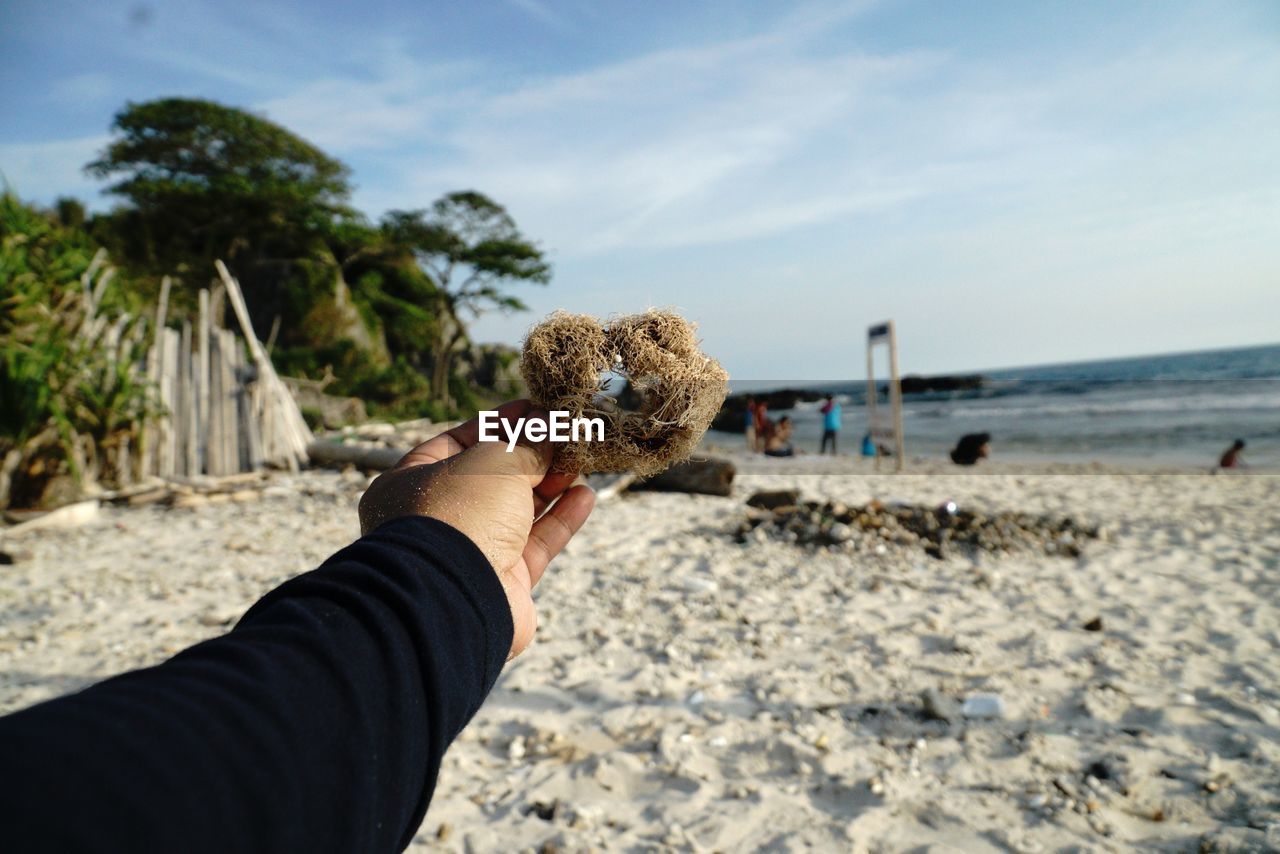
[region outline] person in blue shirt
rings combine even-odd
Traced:
[[[870,433],[866,433],[863,438],[861,453],[863,457],[875,457],[878,451]]]
[[[833,455],[837,455],[837,435],[841,426],[841,405],[835,401],[833,395],[827,395],[824,404],[820,409],[824,419],[824,427],[819,454],[825,453],[829,441]]]

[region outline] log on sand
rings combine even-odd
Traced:
[[[715,458],[690,459],[677,464],[663,472],[631,486],[632,490],[672,491],[720,496],[730,496],[732,489],[732,481],[737,471],[731,461]]]
[[[410,450],[379,446],[357,445],[345,445],[334,442],[315,441],[309,444],[306,449],[308,457],[312,464],[333,467],[353,466],[360,469],[382,471],[392,467]]]

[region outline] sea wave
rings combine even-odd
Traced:
[[[1082,416],[1099,416],[1129,414],[1211,412],[1280,412],[1280,390],[1272,392],[1258,392],[1239,394],[1202,394],[1177,397],[1151,397],[1101,401],[1084,401],[1080,400],[1005,406],[972,406],[966,405],[913,407],[909,405],[904,408],[904,415],[929,418],[1002,418],[1063,415]]]

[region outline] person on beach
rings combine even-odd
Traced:
[[[568,474],[550,473],[551,444],[479,443],[479,422],[474,419],[415,448],[369,487],[359,505],[362,537],[311,571],[289,580],[254,604],[230,632],[186,650],[160,665],[114,677],[82,691],[0,717],[0,845],[7,851],[230,852],[234,851],[397,852],[408,846],[426,814],[445,750],[480,707],[506,662],[522,652],[533,639],[536,621],[531,590],[592,510],[594,494]],[[547,418],[525,400],[500,406],[500,418]]]
[[[755,451],[757,447],[756,420],[756,409],[757,405],[754,397],[748,397],[745,418],[745,428],[746,444],[749,451]]]
[[[988,458],[990,450],[989,444],[991,437],[989,433],[964,434],[955,447],[950,453],[950,457],[954,464],[968,466],[975,465],[980,459]]]
[[[875,442],[873,441],[871,433],[867,432],[862,439],[861,451],[861,455],[866,458],[871,458],[877,456],[877,450]]]
[[[819,410],[823,417],[823,433],[820,446],[820,455],[825,453],[829,440],[831,447],[832,455],[837,455],[837,436],[841,426],[841,405],[835,401],[833,395],[827,395],[824,404]]]
[[[766,401],[758,401],[756,405],[754,421],[757,451],[764,450],[768,436],[774,427],[768,416],[768,406]]]
[[[1221,456],[1219,462],[1219,467],[1223,469],[1234,469],[1243,467],[1242,453],[1247,443],[1242,439],[1236,439],[1233,443]]]
[[[791,441],[792,431],[792,424],[790,416],[783,416],[770,432],[765,443],[764,454],[773,457],[789,457],[795,454]]]

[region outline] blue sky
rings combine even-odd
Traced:
[[[793,4],[528,0],[462,3],[10,2],[0,14],[0,170],[25,198],[46,202],[65,193],[110,206],[80,169],[105,143],[112,115],[127,101],[174,95],[205,97],[263,112],[351,165],[357,206],[375,218],[389,208],[423,207],[449,189],[476,188],[506,204],[524,230],[548,248],[557,273],[551,286],[525,291],[534,314],[483,318],[476,337],[517,343],[530,322],[556,307],[602,314],[673,305],[700,322],[706,346],[740,379],[812,380],[860,377],[865,326],[891,316],[898,324],[904,370],[937,372],[1280,341],[1280,4],[1263,0],[1227,3],[819,2]]]

